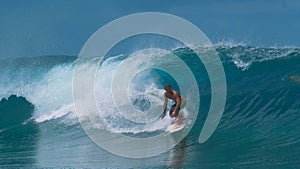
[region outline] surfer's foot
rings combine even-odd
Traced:
[[[183,115],[179,115],[177,118],[176,123],[180,125],[183,124],[185,119],[186,119]]]
[[[175,116],[172,120],[171,124],[173,124],[177,122],[178,120],[177,116],[176,118]]]
[[[177,116],[179,117],[178,118],[182,120],[185,120],[187,118],[183,115],[181,114]]]
[[[184,116],[180,115],[178,117],[174,117],[172,120],[171,124],[178,124],[179,125],[183,124],[183,122],[186,118]]]

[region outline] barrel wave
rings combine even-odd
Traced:
[[[183,110],[191,131],[179,144],[169,151],[156,157],[141,159],[129,159],[113,155],[94,144],[85,134],[76,116],[72,93],[72,82],[74,67],[79,61],[76,56],[45,56],[9,59],[1,59],[0,64],[0,163],[0,168],[19,167],[36,168],[40,167],[67,168],[193,168],[254,168],[300,168],[300,68],[300,48],[295,47],[271,48],[256,47],[244,45],[233,45],[221,44],[215,46],[225,70],[227,85],[227,96],[225,108],[221,121],[213,135],[204,144],[199,144],[198,138],[210,107],[211,95],[209,78],[204,66],[192,50],[184,47],[174,48],[172,52],[184,61],[191,69],[196,78],[201,102],[196,119],[188,114],[195,113]],[[112,74],[120,62],[129,58],[125,53],[114,56],[108,56],[104,62],[98,68],[95,83],[96,100],[105,115],[105,119],[100,119],[95,128],[104,129],[114,133],[120,133],[130,137],[147,137],[163,133],[167,134],[166,128],[171,120],[168,116],[163,120],[159,119],[158,115],[149,114],[152,120],[150,123],[139,123],[131,122],[119,116],[112,106],[109,90],[111,78],[108,74]],[[160,70],[154,69],[144,71],[134,77],[129,88],[131,92],[129,99],[134,108],[142,113],[131,116],[136,119],[146,116],[153,103],[163,105],[163,85],[170,82],[174,89],[180,90],[175,78]],[[194,104],[191,96],[185,96],[188,104]],[[163,56],[166,54],[153,51],[150,55]],[[98,62],[92,58],[86,62],[86,66],[91,62]],[[137,53],[143,56],[150,53]]]

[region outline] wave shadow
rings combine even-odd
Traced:
[[[36,157],[37,146],[39,135],[39,129],[37,124],[32,120],[32,116],[34,111],[34,106],[28,101],[23,97],[19,97],[15,95],[11,95],[10,97],[1,99],[0,104],[0,164],[0,168],[17,167],[32,167],[36,162]]]

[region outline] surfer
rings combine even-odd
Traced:
[[[177,118],[181,115],[179,115],[180,108],[182,108],[184,106],[185,102],[184,98],[176,91],[171,89],[171,85],[170,84],[166,84],[164,88],[165,89],[164,98],[164,106],[162,116],[161,118],[163,119],[165,117],[167,105],[168,99],[170,99],[174,101],[175,102],[171,107],[170,111],[169,112],[170,117],[175,118],[173,117]]]

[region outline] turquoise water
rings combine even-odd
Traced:
[[[263,48],[239,45],[228,46],[221,45],[216,47],[223,64],[226,75],[227,85],[227,98],[224,113],[220,123],[214,134],[204,144],[199,144],[198,139],[209,109],[211,96],[209,78],[202,63],[195,59],[193,52],[185,48],[174,49],[172,52],[184,60],[194,73],[199,87],[201,101],[197,119],[187,119],[196,121],[188,135],[177,145],[169,151],[150,158],[135,159],[118,156],[110,153],[99,147],[89,139],[81,127],[76,116],[72,98],[72,78],[76,57],[70,56],[47,56],[1,60],[0,105],[0,168],[41,168],[45,167],[58,168],[215,168],[300,168],[300,162],[300,73],[300,49],[291,47],[281,48]],[[175,89],[179,89],[175,81],[166,73],[156,70],[150,70],[133,79],[132,83],[139,84],[131,86],[138,94],[131,96],[133,105],[138,109],[145,110],[149,108],[149,103],[147,97],[149,93],[157,92],[161,94],[164,83],[169,82]],[[166,123],[157,122],[160,126],[154,125],[146,127],[142,125],[128,122],[109,113],[108,124],[98,124],[114,133],[121,133],[133,137],[147,137],[160,133],[165,133]],[[126,56],[120,56],[110,61],[107,66],[98,67],[103,79],[106,73],[110,72],[116,67],[115,63],[126,58]],[[95,91],[102,94],[98,101],[103,104],[106,92],[101,87]],[[107,86],[105,80],[95,82],[100,86]],[[187,100],[189,104],[194,100]]]

